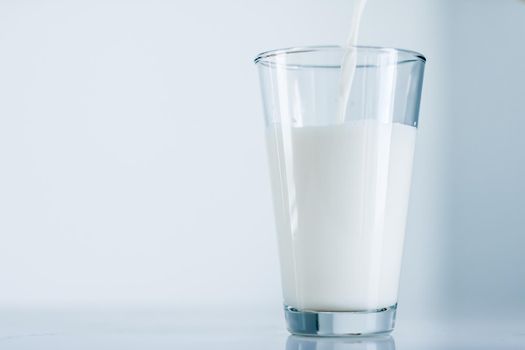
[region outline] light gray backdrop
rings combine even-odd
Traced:
[[[4,0],[0,2],[0,307],[64,307],[78,305],[120,305],[225,306],[234,304],[265,307],[278,311],[281,303],[276,248],[265,154],[259,86],[252,60],[259,51],[297,45],[343,43],[349,26],[350,1],[337,0],[107,1],[52,1]],[[364,16],[360,43],[421,50],[428,58],[400,297],[401,317],[414,320],[427,316],[476,318],[485,315],[513,318],[525,312],[524,203],[525,151],[525,1],[515,0],[370,0]]]

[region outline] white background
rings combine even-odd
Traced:
[[[168,1],[43,1],[1,0],[0,5],[0,307],[66,307],[76,305],[164,305],[189,307],[239,304],[279,309],[281,302],[278,265],[263,135],[263,120],[256,70],[251,60],[262,50],[299,45],[343,43],[349,26],[351,1],[276,0]],[[422,52],[428,57],[400,296],[401,318],[444,317],[475,318],[487,313],[494,317],[514,318],[525,311],[525,204],[525,139],[522,134],[525,127],[525,2],[515,0],[370,0],[362,22],[361,44],[402,47]]]

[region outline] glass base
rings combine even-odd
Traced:
[[[381,309],[349,312],[321,312],[301,310],[285,305],[285,315],[288,331],[293,334],[308,336],[360,336],[389,333],[394,329],[397,305],[395,305]]]

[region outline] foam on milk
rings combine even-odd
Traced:
[[[396,303],[409,194],[416,128],[398,123],[385,123],[375,120],[360,120],[355,122],[324,126],[282,127],[279,123],[268,127],[266,134],[280,255],[284,300],[286,304],[301,309],[321,311],[345,311],[368,310],[391,306]]]

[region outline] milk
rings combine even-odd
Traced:
[[[384,123],[374,120],[360,120],[354,122],[324,126],[282,127],[279,123],[269,126],[266,133],[281,265],[282,282],[285,304],[304,310],[327,311],[343,311],[372,310],[390,306],[396,303],[412,167],[416,129],[410,126],[394,123]]]
[[[361,19],[367,0],[355,0],[351,3],[353,5],[350,31],[345,46],[346,49],[341,64],[341,78],[339,88],[338,115],[338,121],[343,122],[345,118],[347,104],[356,70],[357,66],[357,51],[355,48],[357,44],[358,37]]]

